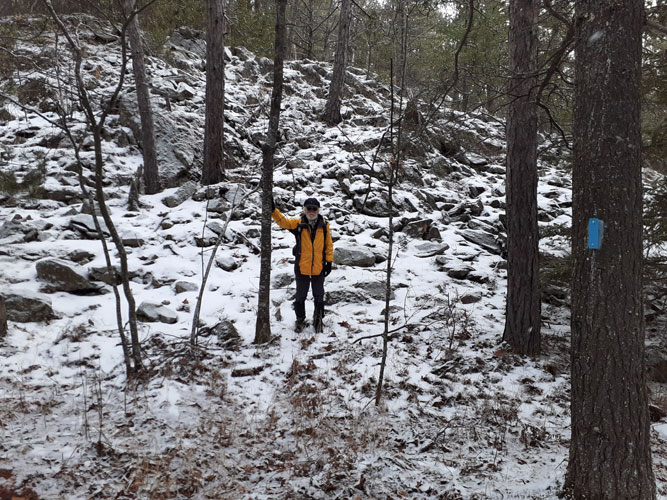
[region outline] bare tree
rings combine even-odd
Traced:
[[[225,0],[207,0],[206,60],[205,126],[202,183],[208,185],[220,182],[224,177],[224,151],[223,147],[224,135],[224,94],[225,90],[224,71]]]
[[[132,366],[128,366],[128,375],[132,375],[142,370],[142,358],[137,326],[136,305],[130,285],[127,257],[125,247],[112,219],[108,208],[106,204],[103,184],[104,170],[104,158],[102,148],[102,131],[109,115],[115,107],[124,82],[125,69],[127,65],[127,48],[126,39],[127,21],[123,26],[120,32],[121,56],[121,64],[117,85],[113,88],[111,96],[105,99],[97,106],[93,103],[82,74],[82,66],[84,61],[83,50],[78,41],[69,31],[67,27],[55,10],[50,0],[42,0],[50,15],[67,41],[74,59],[74,74],[79,102],[86,118],[89,129],[92,134],[95,160],[94,176],[95,180],[95,200],[118,253],[120,262],[120,277],[124,293],[128,306],[128,319],[131,340]],[[115,271],[111,266],[105,245],[105,253],[107,257],[108,269],[111,276],[116,275]],[[100,227],[97,232],[102,232]],[[118,327],[122,330],[122,325]]]
[[[132,56],[132,64],[135,81],[138,105],[141,123],[141,144],[144,162],[143,175],[146,193],[154,194],[160,191],[159,175],[157,157],[153,116],[151,107],[149,87],[146,74],[143,46],[135,8],[136,0],[124,0],[125,17],[129,19],[128,30],[128,35]]]
[[[538,0],[510,0],[509,56],[511,75],[509,95],[510,101],[507,122],[507,164],[506,199],[508,268],[507,273],[506,321],[503,337],[518,354],[537,354],[540,349],[541,306],[540,300],[538,245],[539,240],[537,218],[537,76],[537,26]]]
[[[271,236],[274,156],[279,132],[280,109],[283,90],[283,67],[286,48],[286,21],[285,16],[287,0],[276,0],[275,56],[274,61],[274,74],[267,140],[262,146],[263,155],[261,184],[262,194],[261,240],[261,261],[257,319],[256,324],[254,343],[258,344],[267,342],[271,339],[270,312],[271,242]]]
[[[347,55],[349,38],[351,11],[351,0],[341,0],[340,14],[338,36],[331,83],[328,97],[323,116],[323,120],[330,125],[338,124],[342,120],[340,112],[347,61]]]
[[[571,330],[571,441],[565,488],[569,498],[654,500],[656,493],[650,447],[650,427],[645,366],[642,291],[642,149],[640,120],[642,37],[644,18],[643,0],[578,0],[576,4],[575,51],[575,80],[572,250],[573,264]],[[603,240],[599,238],[599,222],[603,222]]]

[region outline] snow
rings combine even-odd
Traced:
[[[197,291],[176,294],[171,284],[182,279],[199,284],[213,247],[196,247],[194,237],[215,235],[204,224],[225,219],[206,211],[206,202],[191,199],[169,210],[160,201],[177,188],[141,197],[142,212],[133,215],[126,212],[127,185],[114,184],[109,204],[119,232],[137,234],[145,240],[143,247],[127,249],[130,269],[140,272],[130,285],[136,301],[160,302],[178,313],[176,324],[139,323],[148,376],[140,381],[126,381],[112,293],[83,297],[60,292],[49,295],[59,317],[47,323],[10,323],[9,335],[0,345],[0,488],[35,493],[38,498],[225,498],[242,499],[415,498],[557,498],[566,470],[569,434],[568,310],[544,304],[543,355],[524,359],[506,352],[502,344],[505,280],[501,257],[461,238],[465,224],[443,222],[448,213],[423,204],[416,187],[405,181],[396,187],[396,199],[408,199],[419,211],[401,215],[437,221],[449,266],[473,266],[477,280],[451,279],[433,257],[419,258],[421,241],[395,234],[390,329],[397,329],[389,344],[382,405],[374,405],[381,352],[384,302],[358,289],[356,285],[385,279],[386,261],[366,269],[337,265],[326,284],[327,292],[360,292],[361,300],[328,304],[324,333],[293,333],[293,284],[271,290],[272,343],[253,346],[260,258],[241,238],[223,242],[216,256],[241,264],[230,273],[214,265],[207,281],[200,318],[210,327],[222,319],[231,319],[242,338],[238,350],[226,349],[215,336],[200,337],[197,357],[186,357]],[[299,203],[311,194],[319,197],[337,246],[366,246],[385,256],[389,245],[372,234],[389,220],[359,214],[328,170],[336,171],[351,192],[365,194],[367,179],[354,178],[354,168],[364,164],[347,143],[360,145],[379,138],[385,129],[345,122],[339,128],[325,128],[316,117],[323,105],[295,67],[286,67],[294,91],[285,96],[281,123],[291,138],[307,136],[312,146],[300,150],[287,143],[279,153],[286,159],[301,158],[305,165],[293,169],[282,163],[274,174],[277,199]],[[0,220],[7,221],[18,215],[54,225],[40,232],[48,239],[26,243],[8,237],[0,241],[1,287],[40,291],[33,263],[44,256],[66,257],[74,249],[95,254],[87,268],[106,265],[97,240],[81,240],[67,228],[71,207],[43,203],[42,208],[8,203],[0,206]],[[15,131],[37,126],[37,136],[21,145],[3,141],[11,156],[6,166],[17,172],[30,170],[37,155],[47,154],[49,174],[55,174],[74,159],[66,146],[51,150],[34,146],[55,130],[39,116],[6,104],[14,119],[0,123],[0,137],[14,137]],[[469,201],[468,185],[484,185],[482,214],[472,218],[494,226],[503,210],[491,207],[490,200],[504,195],[503,175],[468,168],[470,175],[440,179],[412,160],[428,189],[450,200]],[[233,124],[246,123],[252,111],[244,107],[247,94],[269,102],[263,77],[255,85],[241,76],[242,61],[230,55],[227,90]],[[571,222],[569,183],[550,184],[552,178],[567,180],[559,166],[541,166],[538,204],[542,210],[555,204],[565,209],[544,227]],[[108,178],[130,178],[141,161],[138,149],[104,141]],[[503,123],[447,109],[448,120],[502,149]],[[204,78],[193,63],[182,86],[196,96],[190,101],[172,103],[174,116],[200,124]],[[292,272],[292,235],[273,226],[272,276]],[[666,423],[653,423],[654,460],[661,496],[667,493],[665,466]],[[92,46],[102,70],[101,94],[111,88],[118,60],[111,46]],[[248,215],[230,221],[228,234],[246,234],[249,228],[259,228],[259,194],[247,200]],[[154,88],[174,87],[167,79],[177,73],[163,61],[150,59]],[[248,157],[243,172],[257,180],[260,150],[239,135]],[[372,99],[356,96],[367,111],[386,117],[389,104],[376,91]],[[562,240],[553,237],[541,241],[543,252],[566,254]],[[244,129],[249,134],[266,131],[266,117],[259,116]],[[470,157],[498,165],[501,159],[469,150]],[[480,297],[478,302],[463,305],[459,298],[468,293]],[[58,188],[62,181],[49,175],[45,187]],[[234,376],[236,369],[256,369],[253,376]],[[375,148],[362,152],[370,164]],[[300,212],[287,206],[283,209],[294,218]],[[350,105],[344,111],[353,116],[359,109]],[[383,188],[375,178],[371,183],[375,192]],[[160,226],[165,219],[174,224],[166,230]],[[358,78],[355,85],[375,85]]]

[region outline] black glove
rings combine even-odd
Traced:
[[[323,273],[325,277],[329,275],[331,273],[332,269],[332,262],[325,262],[324,264]]]
[[[271,202],[271,208],[272,212],[275,211],[275,207],[276,208],[274,199],[272,197]]]

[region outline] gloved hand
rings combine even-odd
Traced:
[[[325,277],[329,275],[331,273],[332,269],[332,262],[325,262],[324,264],[323,273]]]
[[[275,202],[273,198],[271,200],[271,208],[272,212],[276,209]]]

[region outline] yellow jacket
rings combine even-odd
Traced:
[[[271,215],[274,220],[281,228],[288,229],[296,234],[301,224],[301,230],[300,255],[297,256],[300,273],[304,275],[315,276],[321,274],[323,267],[323,261],[332,262],[334,253],[333,244],[328,222],[319,214],[315,229],[315,233],[314,238],[311,230],[311,226],[304,217],[300,218],[287,218],[276,208]],[[326,245],[324,245],[324,229],[326,226]]]

